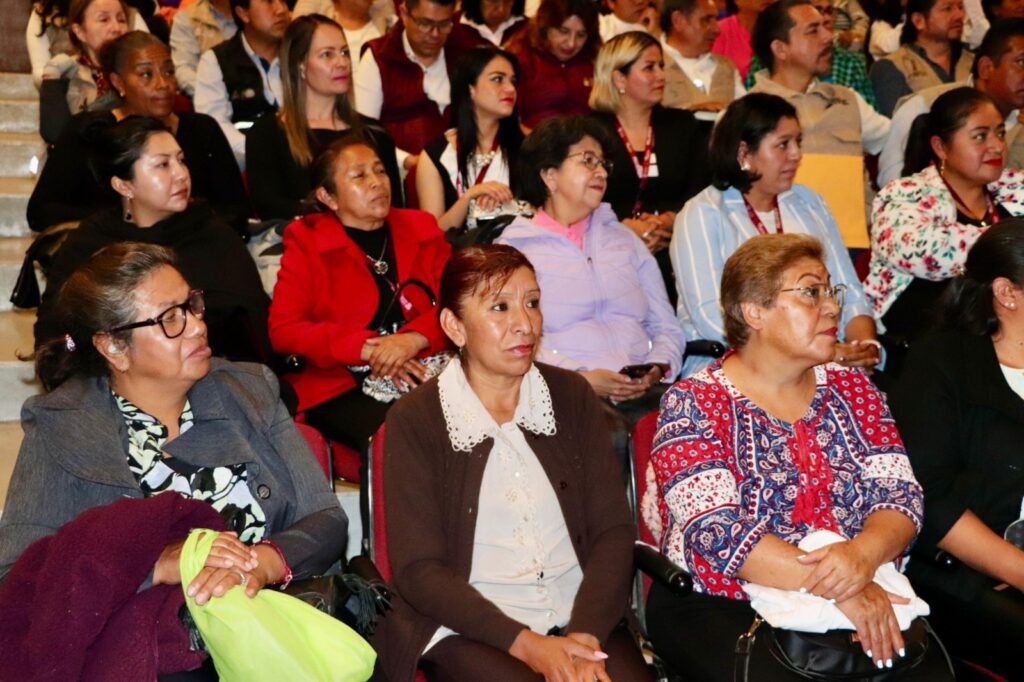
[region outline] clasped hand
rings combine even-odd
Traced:
[[[426,367],[414,357],[429,345],[424,336],[416,332],[404,332],[383,336],[373,337],[366,340],[363,347],[361,356],[364,362],[370,365],[372,375],[376,377],[390,377],[399,388],[403,381],[410,389],[426,379]]]
[[[539,635],[528,629],[524,629],[520,632],[509,651],[511,655],[525,663],[535,672],[544,676],[545,682],[612,682],[603,665],[608,655],[600,650],[600,645],[596,637],[585,633],[570,633],[564,637]]]
[[[272,549],[268,550],[273,556],[260,552],[265,546],[251,547],[241,542],[235,533],[222,531],[214,541],[202,569],[189,584],[186,593],[201,605],[213,597],[220,597],[233,587],[245,583],[247,596],[254,597],[264,586],[272,581],[274,559],[277,553]],[[180,555],[184,540],[167,545],[162,551],[153,569],[153,584],[181,584]]]

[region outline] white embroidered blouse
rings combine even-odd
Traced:
[[[460,362],[454,361],[438,376],[440,401],[449,435],[454,450],[469,453],[473,447],[490,438],[495,441],[486,463],[481,486],[469,583],[504,613],[539,634],[567,624],[583,574],[571,542],[556,494],[541,464],[525,438],[523,429],[536,434],[555,435],[556,427],[549,390],[539,370],[534,365],[524,377],[513,421],[498,426],[470,386]],[[433,636],[424,651],[455,631],[443,626]]]

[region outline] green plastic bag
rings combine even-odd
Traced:
[[[314,681],[365,682],[372,674],[376,653],[364,639],[343,623],[295,598],[271,589],[263,589],[253,598],[248,598],[242,586],[237,586],[199,606],[185,593],[188,608],[203,638],[221,681],[278,682],[291,680]],[[201,570],[218,532],[196,528],[187,538],[180,555],[180,570],[183,591]]]

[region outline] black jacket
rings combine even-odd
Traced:
[[[256,267],[239,235],[234,232],[203,202],[193,202],[186,210],[147,228],[124,222],[118,208],[101,211],[83,220],[79,228],[71,232],[55,257],[39,309],[35,329],[36,344],[65,333],[64,325],[54,311],[58,290],[70,274],[100,248],[116,242],[135,241],[162,245],[174,249],[181,273],[190,286],[205,290],[207,309],[205,317],[211,347],[215,355],[237,360],[268,362],[270,355],[267,327],[268,298],[264,290]]]
[[[242,42],[243,31],[239,30],[232,38],[219,44],[212,49],[220,67],[224,84],[232,108],[231,123],[246,122],[251,124],[263,115],[277,111],[277,104],[266,101],[262,76],[246,50]]]
[[[117,121],[110,111],[82,112],[73,116],[48,157],[29,201],[27,215],[30,228],[37,232],[60,223],[81,220],[97,210],[120,205],[119,199],[111,187],[100,183],[93,173],[90,162],[93,136]],[[175,136],[183,151],[192,178],[192,197],[204,199],[237,230],[243,230],[251,211],[248,198],[237,163],[225,137],[215,120],[203,114],[178,113],[178,129]]]
[[[889,396],[889,403],[917,477],[925,492],[925,520],[916,549],[933,557],[936,546],[965,511],[970,510],[998,534],[1019,517],[1024,490],[1024,401],[1009,387],[999,365],[991,339],[958,332],[943,332],[921,338],[912,347],[897,385]]]

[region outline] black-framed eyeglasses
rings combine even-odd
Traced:
[[[819,307],[825,298],[832,299],[840,309],[844,306],[847,289],[847,285],[839,284],[832,286],[824,284],[818,284],[812,286],[780,289],[779,292],[794,292],[798,293],[810,303],[814,307]]]
[[[186,329],[188,314],[191,313],[196,319],[203,319],[205,311],[205,299],[203,290],[191,290],[185,302],[172,306],[153,318],[125,325],[109,330],[112,333],[150,326],[159,325],[165,336],[172,339],[181,336]]]
[[[433,21],[428,19],[412,16],[410,13],[409,17],[417,28],[423,33],[429,33],[436,30],[438,33],[443,34],[452,30],[454,26],[454,20]]]
[[[588,169],[592,171],[597,169],[599,166],[603,166],[606,172],[610,175],[614,166],[613,162],[597,156],[592,152],[587,151],[570,154],[565,158],[579,157],[581,163]]]

